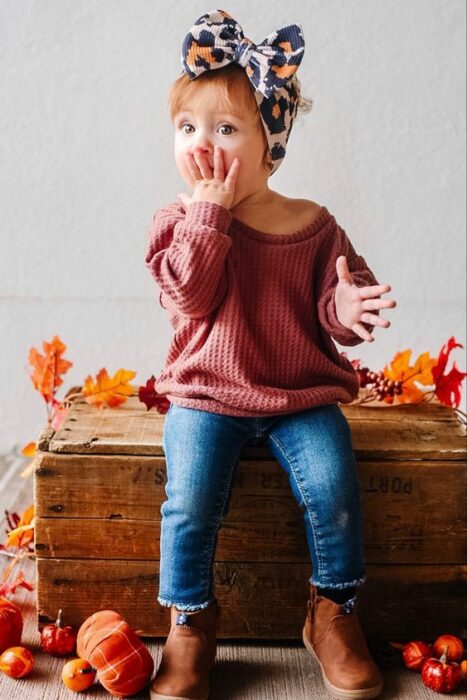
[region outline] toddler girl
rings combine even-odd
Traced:
[[[220,523],[228,511],[233,477],[242,449],[249,441],[264,442],[287,473],[292,492],[302,510],[313,569],[302,641],[319,664],[328,690],[338,698],[374,698],[382,691],[382,676],[370,654],[356,612],[356,587],[365,581],[360,488],[349,426],[337,402],[349,402],[357,396],[360,381],[349,360],[335,348],[334,340],[349,347],[373,339],[373,326],[388,327],[390,322],[379,318],[379,309],[395,306],[395,301],[380,298],[391,286],[380,284],[329,211],[311,200],[289,198],[270,189],[267,180],[280,167],[299,104],[304,105],[296,73],[304,53],[303,27],[295,24],[279,29],[257,45],[245,37],[239,24],[226,11],[214,10],[201,16],[184,39],[182,49],[182,73],[172,88],[170,104],[175,133],[175,161],[182,176],[193,191],[156,212],[149,235],[146,264],[160,288],[159,302],[167,311],[175,332],[156,390],[171,400],[164,424],[163,442],[167,469],[166,499],[161,508],[159,603],[171,608],[171,627],[151,689],[152,700],[198,700],[209,697],[209,673],[215,659],[219,608],[213,586],[213,566]]]

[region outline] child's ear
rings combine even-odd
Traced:
[[[268,172],[271,170],[272,166],[272,161],[270,152],[268,147],[266,145],[263,155],[263,164],[264,166]]]

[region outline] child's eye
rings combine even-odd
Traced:
[[[223,129],[224,128],[231,129],[232,131],[227,133],[231,133],[236,130],[235,128],[228,124],[222,124],[219,128]],[[182,129],[183,133],[190,133],[186,131],[185,130],[184,126],[193,126],[189,123],[185,122],[181,124],[180,124],[179,128]],[[229,135],[224,133],[223,135]]]
[[[222,128],[226,127],[227,129],[231,129],[232,131],[236,130],[231,125],[227,124],[222,124],[220,128]]]

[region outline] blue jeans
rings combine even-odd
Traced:
[[[228,510],[234,473],[244,444],[268,444],[273,455],[287,474],[293,494],[304,515],[306,535],[312,563],[310,583],[323,588],[341,588],[359,585],[365,581],[364,552],[360,488],[349,425],[338,404],[328,404],[293,413],[259,418],[232,416],[183,407],[171,403],[165,418],[163,440],[167,472],[166,499],[161,506],[160,569],[158,602],[165,606],[176,606],[179,610],[194,611],[206,607],[216,600],[213,588],[213,567],[219,527]]]

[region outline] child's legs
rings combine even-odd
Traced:
[[[366,578],[364,563],[364,547],[360,487],[349,425],[338,404],[328,404],[281,417],[273,427],[269,435],[269,444],[272,452],[288,474],[292,491],[304,514],[306,533],[312,561],[312,576],[309,582],[321,588],[345,588],[361,584]]]
[[[213,567],[218,531],[228,499],[235,469],[241,451],[249,436],[253,434],[253,423],[229,416],[187,408],[171,404],[164,423],[163,443],[167,470],[166,499],[161,506],[160,569],[158,603],[168,606],[173,605],[182,610],[193,611],[206,607],[215,600],[213,593]]]

